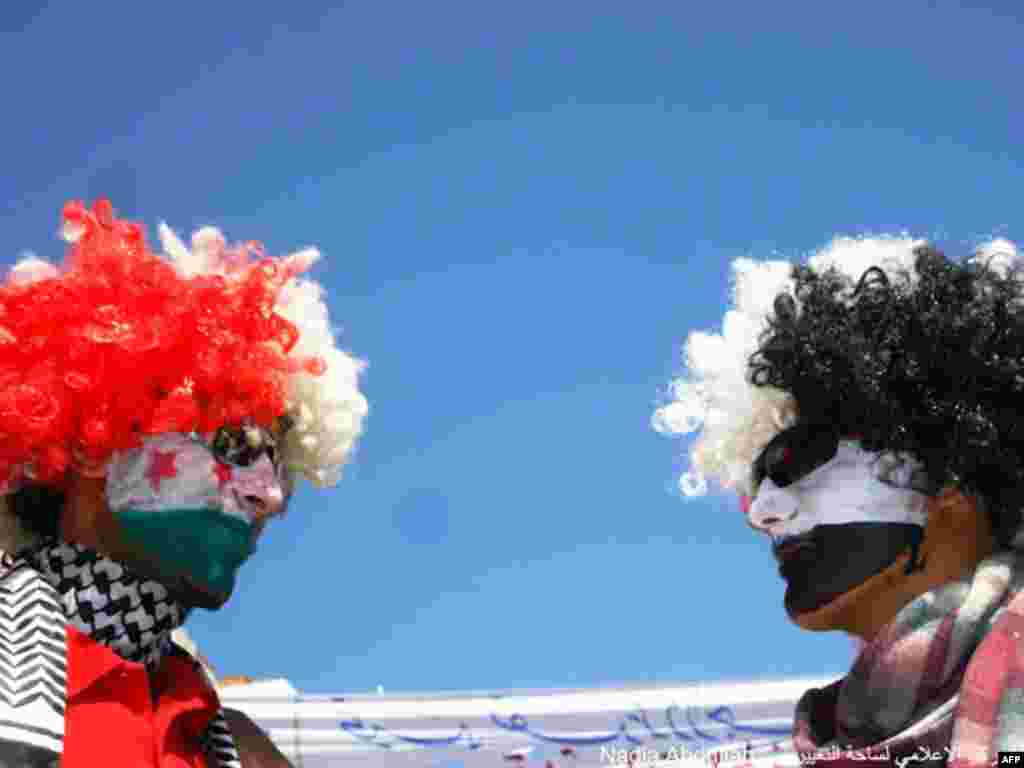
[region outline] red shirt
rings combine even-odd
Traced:
[[[73,627],[67,626],[68,653],[66,730],[61,768],[93,768],[98,765],[114,768],[209,768],[199,740],[219,708],[219,700],[197,663],[189,658],[170,656],[163,659],[153,679],[153,688],[158,694],[155,706],[145,665],[124,660],[107,647],[97,643]]]

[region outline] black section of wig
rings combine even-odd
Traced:
[[[833,268],[817,273],[806,267],[794,267],[796,301],[786,293],[777,297],[769,325],[750,361],[753,383],[785,390],[796,398],[801,423],[828,425],[848,437],[858,437],[866,451],[906,452],[921,461],[935,488],[952,484],[982,500],[1000,540],[1005,545],[1020,524],[1024,497],[1024,283],[1020,271],[997,272],[981,261],[953,262],[935,247],[921,246],[915,252],[917,273],[888,276],[877,268],[869,269],[856,283]]]

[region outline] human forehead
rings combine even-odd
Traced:
[[[221,433],[230,433],[239,434],[258,433],[264,436],[268,436],[276,440],[283,439],[286,434],[294,425],[295,421],[289,414],[285,414],[268,422],[251,419],[244,419],[229,423],[220,424],[215,427],[195,431],[189,434],[200,434],[204,436],[211,436]]]

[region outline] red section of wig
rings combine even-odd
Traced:
[[[295,326],[273,311],[280,289],[300,268],[266,256],[255,242],[230,250],[227,273],[186,278],[148,248],[141,226],[115,218],[109,201],[99,200],[90,211],[80,202],[67,203],[63,212],[65,231],[75,239],[58,274],[30,283],[9,278],[0,288],[0,486],[9,488],[25,477],[59,485],[69,472],[100,473],[112,452],[137,446],[145,436],[166,432],[208,431],[245,420],[268,426],[285,411],[285,376],[300,369],[314,374],[323,370],[322,360],[289,358],[299,333]]]

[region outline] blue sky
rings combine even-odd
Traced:
[[[1021,14],[1016,3],[889,2],[829,3],[393,2],[242,4],[183,1],[170,5],[52,3],[0,11],[0,59],[6,107],[0,131],[5,161],[0,180],[0,252],[9,263],[24,249],[59,257],[58,214],[65,199],[103,195],[151,229],[163,218],[181,233],[215,222],[233,239],[261,239],[276,253],[315,243],[327,257],[317,269],[346,348],[367,360],[368,430],[344,482],[326,493],[303,490],[241,574],[239,591],[223,611],[194,616],[188,627],[220,672],[287,676],[299,689],[314,692],[564,686],[842,672],[852,655],[846,636],[804,633],[788,624],[781,606],[783,588],[766,545],[748,531],[731,497],[684,501],[674,489],[685,445],[653,433],[648,422],[679,362],[680,344],[689,331],[718,325],[728,293],[728,260],[741,255],[804,254],[838,234],[909,232],[964,248],[991,234],[1021,238]]]

